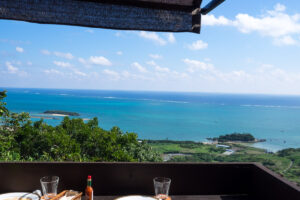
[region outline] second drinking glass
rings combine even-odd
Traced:
[[[161,177],[157,177],[153,179],[156,198],[159,200],[165,200],[170,199],[168,195],[169,195],[169,191],[171,180],[170,178]]]

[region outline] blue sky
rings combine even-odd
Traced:
[[[300,94],[300,4],[298,0],[280,1],[254,1],[228,0],[208,15],[202,18],[202,29],[200,35],[191,33],[163,33],[98,29],[58,25],[45,25],[0,19],[0,87],[56,88],[135,90],[174,91],[218,92],[227,93],[254,93],[277,94]]]

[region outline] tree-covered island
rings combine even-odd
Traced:
[[[267,140],[263,139],[256,139],[252,134],[248,133],[231,133],[233,134],[220,135],[219,137],[209,138],[206,139],[219,142],[251,142],[249,143],[258,142],[263,142]]]

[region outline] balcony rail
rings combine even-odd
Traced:
[[[300,199],[300,191],[299,187],[293,184],[259,164],[255,163],[86,163],[64,162],[0,162],[0,193],[23,191],[33,191],[40,188],[39,178],[48,175],[56,175],[60,177],[60,181],[58,190],[69,189],[83,191],[86,186],[86,179],[87,175],[93,175],[94,196],[117,196],[134,194],[153,195],[154,192],[152,179],[159,176],[170,177],[172,181],[170,190],[170,194],[174,196],[174,199],[180,199],[181,194],[182,195],[191,197],[185,199],[201,199],[200,196],[205,196],[209,199],[236,199],[258,199],[287,200]],[[104,198],[101,199],[109,199],[108,197]]]

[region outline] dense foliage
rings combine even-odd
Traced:
[[[277,152],[277,154],[281,157],[288,158],[294,162],[292,163],[300,167],[300,148],[287,148],[289,149],[284,149],[280,151]],[[299,171],[299,177],[300,175],[300,169]]]
[[[65,117],[59,126],[54,127],[47,124],[41,120],[36,122],[32,122],[28,113],[12,113],[7,110],[3,101],[6,96],[6,92],[2,92],[0,98],[0,109],[1,113],[0,118],[0,160],[5,161],[15,161],[19,160],[30,161],[115,161],[161,161],[160,155],[153,150],[146,142],[138,141],[136,133],[123,133],[118,127],[114,127],[110,130],[105,130],[99,127],[97,117],[85,123],[82,119],[72,119]]]
[[[255,140],[254,136],[249,133],[234,133],[230,134],[222,135],[218,137],[212,138],[212,140],[220,142],[237,141],[250,142],[254,142]]]
[[[2,91],[2,93],[0,90],[0,117],[4,115],[7,115],[8,111],[5,106],[7,104],[4,102],[3,101],[6,96],[6,91]]]

